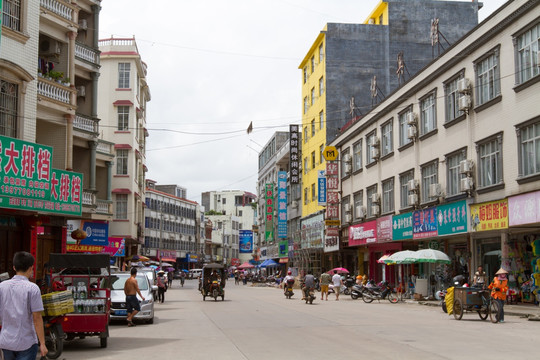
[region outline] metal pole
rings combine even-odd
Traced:
[[[162,246],[163,228],[163,218],[162,205],[161,203],[159,207],[160,211],[160,231],[159,246],[158,250],[159,262],[160,270],[162,270],[162,261],[161,250]]]

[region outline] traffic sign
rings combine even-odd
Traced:
[[[325,220],[325,225],[328,226],[340,226],[340,221],[339,219],[335,220],[334,220],[329,219]]]
[[[326,161],[334,161],[336,160],[338,155],[338,151],[336,147],[332,146],[326,146],[323,152],[323,156]]]

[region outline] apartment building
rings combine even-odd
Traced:
[[[114,205],[114,216],[109,228],[110,236],[125,238],[127,256],[139,253],[140,248],[144,241],[144,216],[146,157],[146,138],[148,134],[146,127],[146,103],[152,99],[147,81],[147,65],[143,62],[136,43],[135,38],[110,38],[99,40],[99,48],[101,52],[101,77],[98,84],[100,97],[98,112],[101,119],[101,132],[103,139],[114,144],[115,162],[112,172],[112,201]]]
[[[540,220],[537,215],[540,208],[540,162],[540,108],[537,103],[540,90],[540,63],[538,45],[540,40],[539,1],[508,1],[484,21],[371,111],[332,141],[340,152],[340,205],[341,234],[340,249],[332,254],[354,254],[345,265],[380,281],[384,266],[376,262],[381,256],[403,249],[433,248],[446,252],[453,260],[446,273],[470,275],[481,264],[490,277],[503,265],[513,276],[511,287],[520,288],[538,269],[531,268],[531,244],[540,234]],[[428,278],[433,268],[417,267],[418,275]],[[394,281],[394,272],[386,272],[387,280]]]

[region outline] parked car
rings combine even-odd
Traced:
[[[138,273],[143,273],[147,276],[150,281],[151,284],[153,285],[157,285],[157,273],[154,268],[148,267],[144,267],[140,268],[137,268]]]
[[[115,273],[110,276],[111,302],[111,309],[110,320],[122,320],[127,318],[127,306],[125,300],[124,285],[126,281],[131,275],[128,273]],[[152,324],[154,320],[154,291],[157,291],[157,286],[151,284],[149,278],[143,273],[138,273],[136,277],[140,291],[145,299],[144,302],[137,294],[137,297],[141,303],[141,311],[135,315],[134,320],[142,320],[150,324]]]
[[[191,269],[189,273],[189,277],[192,279],[196,279],[200,278],[202,273],[202,269]]]

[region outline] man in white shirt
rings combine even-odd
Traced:
[[[341,277],[338,273],[337,270],[334,270],[334,274],[332,278],[333,288],[335,292],[336,296],[336,301],[340,300],[339,299],[339,298],[341,287],[343,284]]]

